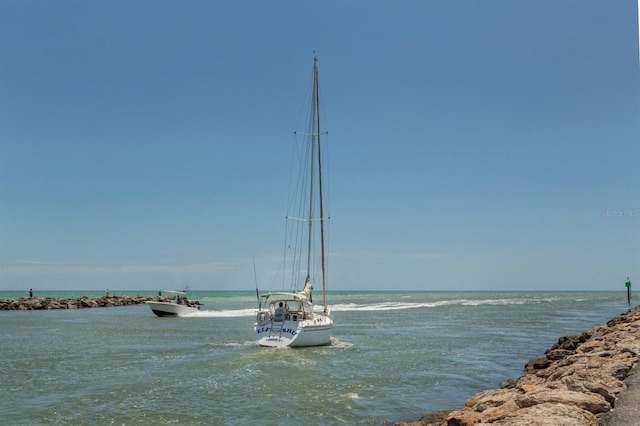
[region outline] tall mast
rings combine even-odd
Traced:
[[[308,239],[307,262],[307,281],[310,281],[311,269],[312,236],[314,205],[315,168],[316,138],[320,136],[317,127],[316,129],[317,103],[317,59],[314,54],[313,86],[312,101],[311,136],[310,169],[309,211],[308,212]]]
[[[322,162],[320,138],[321,131],[320,126],[320,115],[319,92],[319,87],[317,67],[317,57],[314,56],[315,93],[315,99],[316,103],[318,138],[317,142],[318,160],[319,202],[320,235],[321,245],[321,263],[322,285],[323,303],[325,314],[327,309],[326,294],[325,290],[326,286],[325,259],[324,221],[323,202],[323,195]]]
[[[321,148],[320,139],[321,134],[320,123],[319,80],[318,79],[317,58],[314,51],[313,85],[312,102],[311,135],[310,176],[309,207],[308,228],[307,274],[306,282],[310,282],[311,266],[312,233],[314,214],[315,174],[316,155],[317,153],[318,176],[318,192],[321,248],[321,272],[324,313],[327,309],[326,296],[325,290],[326,286],[324,224],[323,199]]]

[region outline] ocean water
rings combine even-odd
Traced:
[[[500,382],[521,375],[525,362],[542,354],[563,335],[582,332],[628,310],[626,292],[336,292],[328,294],[335,322],[331,346],[311,348],[261,348],[254,343],[252,324],[257,305],[254,292],[193,292],[191,298],[206,304],[201,312],[190,318],[157,318],[146,305],[55,311],[0,311],[0,416],[7,425],[211,425],[389,425],[399,421],[412,421],[433,410],[462,407],[465,400],[482,390],[499,387]],[[51,292],[35,295],[59,297],[102,296],[105,292]],[[0,291],[0,298],[16,298],[27,294]],[[147,295],[153,292],[110,292],[119,295]]]

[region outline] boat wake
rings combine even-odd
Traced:
[[[430,302],[411,302],[405,301],[383,302],[367,304],[350,303],[334,304],[330,306],[332,312],[367,311],[386,311],[429,308],[436,308],[444,306],[468,306],[472,307],[486,305],[521,305],[535,303],[551,302],[552,300],[548,298],[500,298],[496,299],[455,299]],[[258,311],[254,308],[246,309],[214,310],[203,309],[183,316],[183,318],[227,318],[254,317]],[[316,306],[315,311],[319,313],[323,311],[321,306]]]
[[[256,309],[250,309],[228,310],[209,310],[203,309],[196,312],[191,313],[187,315],[183,316],[183,318],[224,318],[247,317],[251,317],[256,315]]]
[[[533,301],[530,299],[490,299],[480,300],[458,299],[446,300],[434,302],[383,302],[371,304],[357,304],[353,303],[345,304],[336,304],[331,306],[332,311],[336,312],[345,311],[383,311],[428,308],[435,308],[443,306],[453,306],[457,305],[462,306],[500,305],[518,305],[547,301],[542,299]]]

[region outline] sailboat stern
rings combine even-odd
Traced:
[[[273,324],[270,322],[265,324],[256,324],[255,328],[256,334],[256,340],[259,345],[269,347],[284,347],[291,346],[297,337],[298,331],[297,329],[291,328],[291,325],[286,323],[278,324]]]
[[[290,319],[280,322],[264,318],[260,321],[260,312],[254,327],[256,334],[256,340],[259,345],[269,347],[287,347],[320,346],[330,344],[331,333],[333,326],[333,322],[330,317],[322,315],[315,315],[313,319],[299,319],[293,314]]]

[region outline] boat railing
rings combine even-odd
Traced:
[[[267,321],[271,319],[270,318],[269,312],[263,311],[259,311],[257,314],[257,321],[258,323],[262,323]]]
[[[256,321],[260,324],[270,321],[274,322],[295,321],[295,322],[307,319],[310,317],[307,313],[302,310],[296,310],[294,311],[287,311],[282,318],[277,318],[274,312],[265,311],[261,311],[257,312],[256,317]]]

